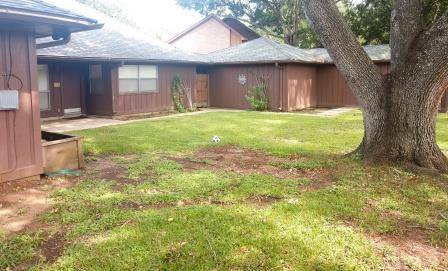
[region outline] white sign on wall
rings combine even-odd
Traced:
[[[238,80],[241,85],[245,85],[247,82],[247,78],[245,74],[239,74],[238,79]]]

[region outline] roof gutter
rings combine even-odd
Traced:
[[[92,20],[87,18],[77,18],[69,16],[62,16],[43,12],[39,12],[23,10],[14,9],[10,8],[0,7],[0,13],[19,16],[28,16],[41,18],[50,20],[63,21],[76,24],[83,25],[96,24],[97,22],[96,20]]]

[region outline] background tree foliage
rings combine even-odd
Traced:
[[[388,44],[390,40],[390,20],[392,9],[392,0],[365,0],[361,2],[363,3],[355,4],[349,1],[346,2],[347,8],[345,14],[345,18],[360,41],[363,45],[368,44]],[[448,10],[448,0],[422,0],[425,24],[432,25],[444,12]]]
[[[305,48],[322,47],[314,32],[309,26],[305,16],[301,0],[176,0],[181,7],[195,10],[204,15],[215,14],[222,17],[228,16],[236,18],[248,24],[263,36],[267,36],[294,46]],[[333,0],[338,2],[340,9],[349,25],[362,44],[388,44],[390,37],[390,19],[392,8],[392,0],[365,0],[359,1],[347,0]],[[134,22],[128,18],[116,1],[108,0],[76,0],[90,6],[122,22],[132,26],[136,26]],[[424,5],[423,9],[425,21],[429,25],[435,22],[448,8],[448,0],[422,0]]]
[[[185,8],[193,9],[205,15],[213,13],[219,16],[229,16],[237,18],[247,23],[262,35],[271,37],[283,41],[288,44],[304,48],[311,48],[321,46],[313,30],[310,28],[303,11],[302,0],[181,0],[177,0],[178,4]],[[350,0],[335,0],[348,23],[362,44],[385,44],[389,43],[390,35],[390,19],[392,8],[392,0],[363,0],[362,2]],[[448,8],[448,0],[423,0],[425,21],[429,25],[436,21]]]
[[[237,18],[249,24],[255,30],[261,34],[284,42],[291,45],[307,48],[315,47],[320,45],[314,33],[310,28],[304,14],[301,0],[207,0],[177,0],[177,3],[184,8],[193,9],[204,15],[208,15],[212,13],[222,17],[228,16]]]

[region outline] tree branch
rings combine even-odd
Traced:
[[[361,106],[364,110],[371,111],[377,110],[382,106],[384,95],[384,77],[380,72],[364,50],[338,10],[334,0],[303,0],[305,12],[311,24],[324,46],[327,50],[341,73],[357,98]]]
[[[390,41],[391,49],[391,59],[392,71],[402,64],[407,55],[412,44],[423,28],[424,23],[423,16],[423,8],[421,0],[393,0],[393,6],[391,22],[391,37]]]
[[[448,55],[446,51],[448,47],[448,12],[446,12],[431,27],[420,35],[414,42],[409,49],[409,53],[405,61],[403,60],[404,65],[397,70],[393,71],[395,84],[405,91],[412,87],[421,89],[419,101],[430,99],[433,103],[437,105],[445,90],[444,87],[448,82]],[[421,78],[416,82],[406,78]],[[414,82],[412,86],[407,86],[410,82]]]

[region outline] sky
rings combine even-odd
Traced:
[[[186,10],[176,4],[176,0],[105,0],[110,1],[122,8],[124,14],[140,28],[149,35],[155,38],[165,41],[202,19],[204,17],[197,12],[190,10]],[[73,10],[74,0],[44,0],[61,7],[71,10]]]
[[[192,25],[204,17],[197,12],[190,10],[186,10],[177,5],[175,0],[114,0],[119,3],[126,15],[140,27],[149,33],[154,33],[154,37],[162,37],[162,41],[168,39]]]
[[[164,41],[168,40],[197,22],[203,18],[203,16],[196,12],[191,10],[187,10],[177,5],[176,0],[102,0],[105,2],[110,2],[117,6],[121,7],[124,13],[131,21],[135,22],[137,26],[151,37]],[[44,0],[46,1],[59,6],[72,10],[74,0]],[[363,0],[352,0],[353,2],[358,3]]]

